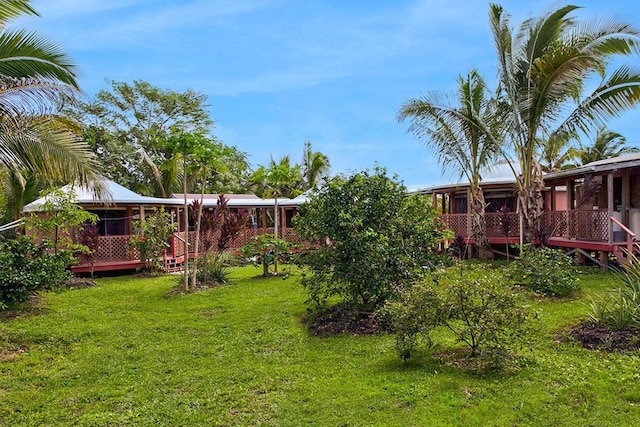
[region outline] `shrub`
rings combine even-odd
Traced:
[[[163,270],[164,266],[161,257],[168,246],[167,242],[176,228],[176,224],[172,223],[170,214],[162,209],[153,208],[151,215],[147,216],[144,220],[134,221],[133,226],[135,233],[130,239],[130,243],[138,252],[141,260],[144,264],[145,271],[150,272],[159,272]]]
[[[409,359],[420,344],[425,343],[431,347],[432,342],[430,335],[431,330],[440,324],[439,314],[441,303],[440,297],[432,286],[421,283],[415,285],[407,291],[403,292],[398,300],[387,302],[381,311],[382,315],[390,320],[395,331],[395,348],[401,358],[405,361]]]
[[[508,273],[511,279],[516,283],[537,292],[552,296],[566,296],[578,289],[578,285],[577,278],[572,270],[572,263],[571,259],[560,251],[545,247],[536,248],[529,244],[523,246],[521,252],[514,262],[508,268]]]
[[[388,177],[383,169],[377,169],[373,174],[366,171],[344,178],[336,178],[310,195],[309,201],[301,206],[299,215],[294,218],[294,224],[299,235],[304,241],[316,243],[313,247],[300,261],[309,269],[301,281],[309,295],[307,303],[315,307],[323,306],[327,300],[335,296],[342,298],[346,304],[367,311],[371,311],[381,306],[389,297],[403,288],[410,286],[425,273],[425,266],[431,265],[438,242],[442,234],[442,226],[434,220],[436,216],[429,199],[421,196],[408,196],[403,185]]]
[[[640,260],[633,254],[629,254],[627,258],[628,262],[622,266],[622,270],[618,272],[618,277],[622,280],[624,286],[598,299],[591,303],[591,310],[590,317],[593,322],[603,327],[613,330],[632,329],[640,331]]]
[[[470,356],[494,356],[503,354],[515,345],[526,341],[531,315],[523,308],[519,295],[510,289],[505,287],[500,276],[490,277],[483,273],[474,277],[464,276],[454,279],[449,285],[445,286],[442,292],[442,303],[440,317],[441,321],[448,329],[452,331],[459,341],[465,343],[470,351]]]
[[[429,284],[419,284],[402,293],[400,299],[386,304],[383,312],[390,317],[396,332],[395,346],[401,358],[406,361],[421,342],[432,344],[430,333],[436,326],[443,326],[451,331],[459,342],[464,343],[469,350],[469,357],[493,358],[497,361],[518,344],[526,342],[533,315],[526,311],[518,294],[504,286],[500,276],[493,274],[491,278],[478,269],[472,269],[455,278],[447,279],[447,283],[442,286],[436,286]]]
[[[229,282],[229,263],[232,262],[232,257],[228,252],[224,252],[216,256],[212,257],[205,253],[206,254],[201,255],[198,264],[198,268],[196,274],[196,282],[200,285],[223,284]]]
[[[272,234],[264,234],[253,237],[249,243],[240,248],[240,250],[244,257],[249,260],[255,265],[261,264],[263,267],[263,277],[267,277],[270,275],[269,266],[276,265],[276,260],[281,261],[287,257],[291,247],[290,243],[282,239],[276,237]],[[277,270],[273,272],[277,275]]]
[[[50,289],[63,283],[71,278],[71,274],[67,269],[67,265],[71,263],[73,259],[70,251],[62,250],[56,254],[47,252],[46,249],[50,246],[48,239],[38,244],[28,237],[22,236],[14,240],[6,241],[0,245],[0,309],[4,309],[16,303],[26,301],[32,292],[42,289]]]

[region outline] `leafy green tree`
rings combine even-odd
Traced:
[[[111,90],[102,90],[91,100],[81,103],[66,110],[67,114],[82,124],[84,136],[105,165],[107,175],[113,180],[135,191],[149,195],[164,197],[181,190],[183,168],[180,148],[170,143],[176,141],[174,137],[185,134],[200,135],[219,146],[224,162],[234,166],[228,170],[243,172],[247,167],[245,154],[232,147],[227,147],[214,139],[211,133],[214,124],[209,114],[206,95],[190,89],[180,92],[158,88],[145,81],[137,80],[131,84],[122,82],[111,81]],[[227,174],[212,176],[208,186],[224,183],[231,186],[240,181],[240,175],[234,179]],[[190,175],[189,180],[190,188],[197,181]],[[224,190],[219,187],[216,192]]]
[[[373,173],[366,171],[344,178],[335,178],[326,185],[312,193],[309,201],[301,206],[299,214],[294,219],[295,228],[302,239],[314,245],[302,259],[310,271],[301,282],[309,293],[309,303],[320,306],[333,296],[341,296],[348,305],[366,311],[372,310],[384,303],[387,298],[403,288],[411,285],[424,274],[424,267],[431,265],[437,243],[442,233],[440,225],[435,221],[436,215],[427,199],[421,196],[408,196],[404,186],[386,175],[386,171],[378,169]]]
[[[597,132],[595,140],[591,146],[583,146],[580,142],[576,149],[572,152],[573,156],[578,160],[581,165],[601,160],[618,157],[625,154],[637,153],[639,150],[635,147],[626,146],[626,138],[622,135],[616,132],[608,130],[602,126]]]
[[[435,151],[444,170],[456,170],[468,180],[470,186],[471,222],[471,232],[482,258],[493,258],[486,234],[485,209],[486,205],[481,185],[481,170],[490,164],[496,157],[498,147],[493,136],[497,131],[499,122],[497,118],[495,101],[490,98],[485,82],[476,70],[472,70],[467,76],[458,78],[458,93],[455,103],[442,94],[431,92],[422,98],[409,100],[400,109],[399,120],[412,119],[409,131],[424,141],[426,145]]]
[[[543,207],[542,188],[542,169],[536,156],[541,144],[545,144],[557,134],[574,136],[604,125],[608,119],[637,105],[640,98],[640,75],[635,68],[623,65],[611,70],[611,59],[638,52],[640,45],[637,28],[621,19],[601,19],[583,24],[569,15],[578,8],[574,6],[565,6],[538,17],[525,20],[517,32],[513,32],[509,16],[500,5],[490,4],[490,23],[498,55],[498,70],[504,117],[507,123],[507,144],[504,151],[516,154],[511,166],[517,179],[519,208],[523,214],[529,240],[538,230]],[[595,88],[589,83],[594,76],[601,78]]]
[[[95,224],[98,219],[97,215],[89,212],[77,204],[77,199],[75,191],[72,188],[68,190],[57,189],[50,192],[46,195],[44,203],[40,207],[39,212],[33,213],[27,217],[26,226],[27,230],[52,241],[52,246],[56,254],[62,249],[74,252],[86,252],[86,248],[81,245],[74,243],[71,237],[72,228],[81,229],[84,224]]]
[[[279,238],[279,216],[278,197],[294,197],[302,193],[300,188],[301,178],[299,165],[290,166],[291,164],[289,156],[283,156],[277,164],[272,157],[268,167],[260,166],[253,174],[250,181],[256,186],[261,189],[261,197],[274,197],[274,233],[276,238]],[[275,268],[276,274],[278,269],[278,257],[276,252],[275,263]]]

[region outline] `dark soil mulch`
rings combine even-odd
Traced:
[[[79,289],[96,286],[96,283],[92,280],[87,278],[75,277],[66,282],[63,286],[64,287],[70,289]]]
[[[348,333],[354,335],[369,335],[377,333],[382,333],[391,332],[392,328],[390,324],[372,313],[359,311],[344,305],[337,305],[324,310],[306,315],[302,320],[307,327],[311,335],[318,336],[325,336],[338,335],[344,333]]]
[[[627,329],[618,331],[615,331],[587,322],[580,324],[569,333],[574,339],[582,343],[584,348],[608,351],[620,351],[640,349],[640,333],[636,331]]]

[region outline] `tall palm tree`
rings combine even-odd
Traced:
[[[486,234],[486,226],[484,212],[486,206],[482,189],[480,171],[494,161],[497,147],[494,142],[497,138],[493,135],[499,130],[494,101],[488,95],[487,86],[477,70],[472,70],[467,76],[458,78],[458,89],[456,102],[450,102],[448,97],[432,92],[422,98],[409,100],[400,109],[399,120],[411,119],[410,131],[424,141],[426,145],[434,150],[444,169],[454,169],[467,179],[470,185],[471,223],[472,235],[480,251],[480,256],[486,258],[492,256]]]
[[[51,113],[51,107],[63,98],[72,97],[78,90],[74,66],[64,52],[56,45],[35,33],[22,30],[9,30],[6,26],[14,18],[23,14],[37,15],[29,0],[0,0],[0,165],[11,170],[13,174],[21,174],[26,171],[39,179],[71,182],[76,181],[82,184],[93,184],[97,189],[101,189],[98,174],[99,164],[88,146],[77,138],[62,121],[53,117]]]
[[[565,6],[536,18],[525,20],[516,33],[512,32],[510,18],[500,5],[490,4],[490,22],[498,55],[498,69],[501,93],[506,106],[504,115],[508,122],[507,151],[515,153],[515,159],[509,161],[517,178],[519,207],[524,216],[529,240],[539,229],[539,221],[542,214],[542,170],[536,155],[540,146],[557,134],[566,134],[574,136],[605,124],[607,120],[636,105],[640,99],[640,73],[637,68],[622,66],[607,73],[612,57],[639,52],[640,44],[639,31],[630,24],[617,19],[600,20],[579,24],[570,14],[576,10],[577,6]],[[584,93],[587,80],[598,75],[602,77],[600,84],[591,92]],[[516,174],[515,161],[519,164],[520,174]]]
[[[330,171],[330,162],[328,157],[324,154],[320,152],[314,152],[310,141],[306,141],[304,145],[302,162],[301,166],[304,190],[307,190],[316,187],[320,179],[327,176]]]
[[[622,135],[616,132],[608,130],[603,127],[598,130],[594,143],[589,146],[583,146],[580,142],[576,149],[571,152],[581,165],[597,161],[617,157],[626,154],[635,153],[639,151],[636,147],[625,146],[626,142],[626,138]]]

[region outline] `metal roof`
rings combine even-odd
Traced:
[[[546,174],[544,178],[546,180],[553,180],[570,176],[579,175],[583,175],[587,173],[594,173],[633,167],[640,166],[640,153],[621,156],[589,163],[574,169]]]
[[[138,194],[110,180],[104,180],[103,184],[110,194],[110,197],[98,197],[91,188],[68,185],[61,188],[64,193],[75,191],[77,203],[82,204],[127,205],[151,205],[180,206],[184,204],[183,194],[176,194],[169,198],[159,198],[144,196]],[[228,202],[228,207],[241,208],[274,207],[275,199],[261,199],[254,195],[230,195]],[[23,212],[32,212],[39,211],[49,196],[44,196],[24,206]],[[293,199],[279,198],[277,203],[281,206],[297,206],[307,201],[304,195]],[[216,207],[218,200],[218,195],[205,195],[202,206],[209,207]],[[194,200],[200,200],[200,194],[187,194],[187,203],[191,204]]]

